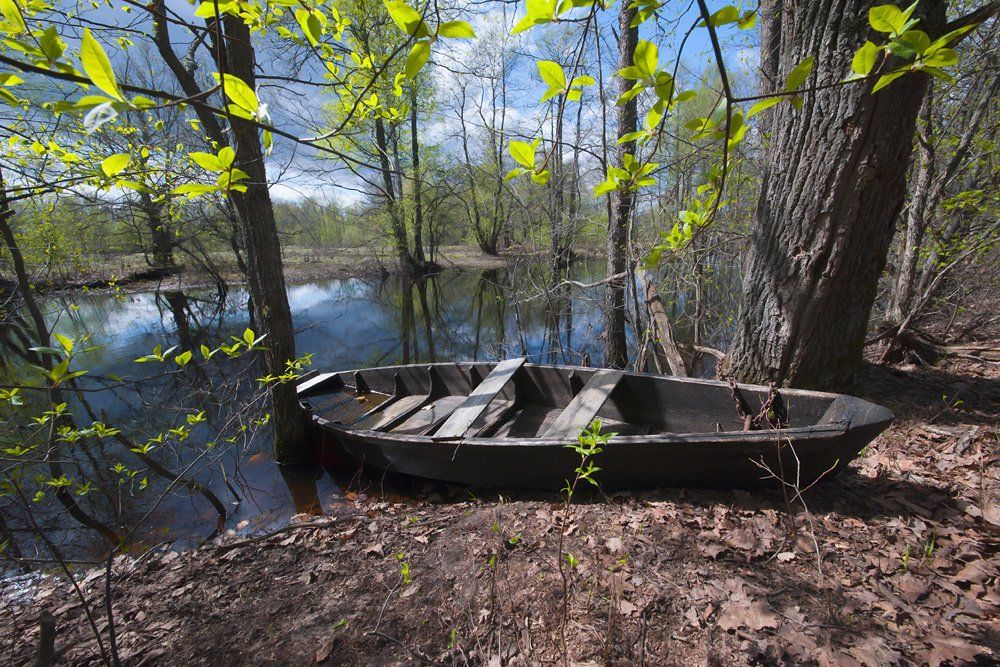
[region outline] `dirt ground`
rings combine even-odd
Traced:
[[[841,475],[817,485],[804,496],[808,511],[780,494],[675,490],[588,498],[565,509],[557,496],[501,495],[442,485],[404,504],[360,490],[340,513],[248,539],[232,536],[186,554],[162,550],[116,564],[112,581],[117,650],[124,664],[563,664],[675,665],[710,664],[930,665],[995,664],[1000,657],[1000,504],[1000,373],[996,364],[960,358],[932,368],[867,368],[851,391],[894,409],[898,420]],[[65,582],[49,577],[17,604],[8,597],[0,612],[0,664],[26,664],[39,646],[39,614],[44,609],[56,616],[56,647],[65,663],[99,663],[100,651],[77,597]],[[97,569],[82,581],[106,650],[109,646],[103,571]],[[565,535],[560,569],[559,530]]]

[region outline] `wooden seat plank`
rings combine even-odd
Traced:
[[[563,410],[555,420],[541,433],[541,437],[561,439],[575,437],[589,425],[606,402],[611,393],[619,383],[625,374],[622,370],[602,369],[594,372],[585,386]]]
[[[388,430],[410,416],[424,405],[430,399],[424,395],[416,395],[399,398],[383,410],[375,412],[353,424],[351,428],[373,430]]]
[[[464,396],[445,396],[422,407],[400,424],[391,428],[392,433],[415,435],[425,433],[449,417],[465,398]]]
[[[488,407],[500,394],[511,380],[516,371],[522,367],[527,359],[523,357],[503,361],[497,364],[486,378],[471,392],[438,430],[434,435],[435,439],[458,438],[463,437],[466,433],[486,411]]]
[[[321,374],[315,374],[299,383],[296,388],[298,397],[303,397],[315,390],[321,388],[335,379],[336,387],[344,386],[337,373],[323,373]]]

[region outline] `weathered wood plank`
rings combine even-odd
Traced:
[[[301,397],[318,388],[322,385],[328,382],[333,378],[338,377],[338,373],[323,373],[321,374],[316,374],[306,380],[299,383],[296,388],[297,395]],[[344,383],[336,382],[338,387]]]
[[[638,274],[643,281],[646,295],[646,304],[650,317],[653,322],[659,345],[658,353],[664,358],[673,375],[683,377],[688,375],[683,358],[680,353],[674,339],[670,321],[650,274],[644,270],[638,270]]]
[[[482,415],[493,400],[502,392],[518,369],[522,367],[526,360],[522,357],[504,361],[497,364],[488,376],[477,386],[451,415],[435,434],[434,438],[455,438],[462,437]]]
[[[564,438],[575,436],[588,426],[606,402],[609,396],[625,374],[623,370],[602,369],[595,372],[584,387],[561,413],[557,419],[542,432],[541,437]]]
[[[447,419],[466,397],[462,396],[445,396],[426,405],[414,413],[402,423],[391,429],[393,433],[404,434],[423,434]]]

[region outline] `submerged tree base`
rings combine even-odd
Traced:
[[[984,360],[957,359],[940,368],[867,368],[853,391],[891,407],[899,418],[846,473],[806,494],[809,511],[787,505],[781,494],[671,490],[581,501],[565,513],[556,495],[498,499],[494,493],[473,500],[465,487],[429,486],[422,497],[404,505],[359,493],[335,516],[322,517],[250,539],[233,536],[185,554],[160,550],[134,560],[116,562],[113,586],[118,649],[124,664],[279,663],[458,664],[562,662],[563,585],[557,565],[560,524],[565,528],[564,558],[570,559],[566,635],[570,660],[659,664],[721,662],[894,664],[987,661],[1000,655],[993,629],[1000,615],[995,555],[1000,479],[994,466],[998,367]],[[92,662],[100,655],[81,608],[68,584],[52,577],[41,583],[28,603],[4,591],[0,652],[19,664],[32,660],[39,646],[39,615],[46,609],[56,617],[56,651],[66,646],[69,663]],[[102,568],[82,579],[105,635]]]

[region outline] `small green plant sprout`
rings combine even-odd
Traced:
[[[628,553],[624,553],[621,557],[617,559],[613,566],[611,567],[611,571],[617,571],[622,569],[629,564],[630,557]]]
[[[333,624],[332,629],[346,628],[349,626],[349,622],[344,617]]]
[[[936,529],[933,529],[929,538],[925,543],[923,551],[923,558],[926,560],[932,558],[936,547]]]
[[[452,628],[450,633],[449,640],[447,644],[447,649],[449,650],[453,649],[457,645],[458,639],[458,634],[456,628]]]
[[[406,557],[405,552],[399,552],[394,554],[397,560],[400,564],[400,573],[402,577],[404,585],[409,586],[412,582],[410,565]]]
[[[570,569],[575,569],[579,566],[580,562],[572,553],[566,552],[564,555],[567,563]]]
[[[910,562],[910,547],[907,543],[901,557],[901,568],[904,573],[909,572]]]
[[[603,447],[607,445],[611,438],[615,437],[618,433],[602,433],[602,424],[600,419],[595,419],[578,437],[576,443],[572,443],[566,446],[580,455],[580,465],[573,471],[577,474],[572,482],[568,480],[562,490],[566,497],[567,503],[571,501],[578,483],[583,480],[595,486],[599,485],[594,475],[601,470],[594,463],[592,459],[603,451]]]
[[[509,548],[513,548],[517,546],[521,542],[522,538],[522,533],[517,533],[507,539],[506,544]]]

